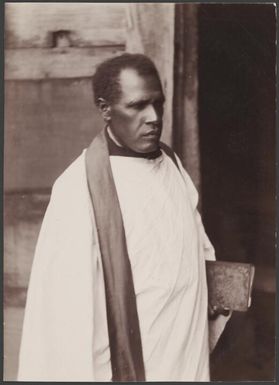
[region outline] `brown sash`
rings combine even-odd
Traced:
[[[103,266],[106,298],[109,338],[112,372],[112,381],[145,381],[145,375],[141,340],[134,287],[131,268],[127,250],[126,240],[120,207],[110,165],[108,150],[104,132],[103,130],[93,141],[86,152],[86,165],[88,184],[95,216]]]
[[[103,129],[95,138],[86,152],[86,170],[89,189],[94,211],[101,253],[104,275],[108,327],[113,381],[145,381],[145,373],[143,359],[141,339],[131,267],[128,255],[125,234],[120,207],[111,169],[105,132]],[[173,151],[161,142],[161,147],[178,167]]]

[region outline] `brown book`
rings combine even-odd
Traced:
[[[251,304],[251,295],[255,271],[254,265],[246,263],[219,261],[206,261],[206,267],[208,291],[208,300],[211,306],[216,306],[219,308],[228,308],[234,311],[247,311]]]

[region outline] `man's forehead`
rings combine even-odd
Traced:
[[[121,88],[122,94],[134,92],[158,92],[162,93],[162,89],[160,79],[154,74],[147,74],[142,75],[137,72],[137,70],[130,68],[126,68],[121,71],[119,77],[119,81]]]

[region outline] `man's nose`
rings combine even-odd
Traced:
[[[146,123],[154,123],[159,121],[160,119],[159,113],[156,110],[154,106],[154,105],[151,104],[147,106],[146,115]]]

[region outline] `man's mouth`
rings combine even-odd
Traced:
[[[159,136],[159,132],[155,132],[154,131],[150,132],[143,134],[144,137],[158,137]]]
[[[161,130],[158,128],[153,128],[155,129],[150,130],[143,134],[144,137],[158,137],[160,136]]]

